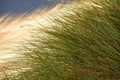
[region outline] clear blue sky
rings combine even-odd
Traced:
[[[29,12],[36,9],[36,8],[40,7],[42,9],[47,6],[49,6],[53,4],[53,2],[51,2],[48,0],[0,0],[0,16],[3,15],[7,14],[5,13],[18,14],[26,12]]]

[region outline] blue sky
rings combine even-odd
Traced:
[[[40,7],[42,9],[47,6],[50,6],[54,3],[49,1],[49,0],[0,0],[0,16],[3,15],[8,14],[6,13],[16,14],[14,15],[19,14],[26,12],[29,12],[36,9],[36,8]]]

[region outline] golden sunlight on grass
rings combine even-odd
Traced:
[[[19,70],[21,68],[19,67],[24,68],[22,67],[26,65],[21,65],[22,64],[26,61],[22,62],[20,62],[21,59],[25,59],[24,58],[17,54],[11,51],[11,47],[12,49],[16,43],[17,42],[18,42],[24,39],[29,38],[29,34],[30,34],[28,30],[31,29],[35,28],[41,24],[38,23],[42,23],[42,25],[46,25],[50,23],[47,20],[46,22],[45,16],[49,16],[47,15],[50,14],[50,11],[47,11],[45,8],[44,10],[36,12],[36,11],[28,15],[24,16],[24,14],[21,16],[19,16],[15,19],[11,21],[10,20],[15,16],[9,16],[7,15],[0,17],[0,24],[1,22],[0,27],[0,79],[3,78],[3,74],[10,74],[15,71],[14,70],[10,70],[11,67],[11,69],[15,67],[16,69],[18,66]],[[62,6],[60,5],[52,9],[52,11],[55,11],[56,12],[62,8]],[[17,48],[16,46],[15,48]]]

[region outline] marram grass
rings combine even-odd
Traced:
[[[28,60],[30,63],[32,69],[29,70],[18,75],[20,80],[119,80],[120,78],[120,0],[92,0],[86,1],[88,0],[84,0],[77,4],[72,4],[75,6],[69,7],[72,9],[68,10],[66,7],[62,12],[59,12],[61,15],[54,13],[47,17],[49,17],[50,21],[50,25],[40,25],[35,29],[31,31],[32,35],[30,40],[26,40],[24,44],[22,44],[23,49],[22,47],[19,52],[23,53],[24,51],[25,56]]]

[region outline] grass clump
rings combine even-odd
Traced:
[[[21,76],[21,80],[115,80],[120,79],[120,27],[120,1],[118,0],[84,0],[77,4],[73,4],[75,5],[71,7],[73,9],[67,10],[68,9],[63,10],[63,13],[60,12],[61,15],[56,14],[52,14],[50,17],[52,16],[52,21],[51,25],[47,26],[43,25],[44,26],[38,26],[36,30],[33,30],[33,32],[31,40],[26,40],[22,47],[23,47],[20,51],[25,54],[26,57],[30,63],[32,69],[22,73],[18,76]]]

